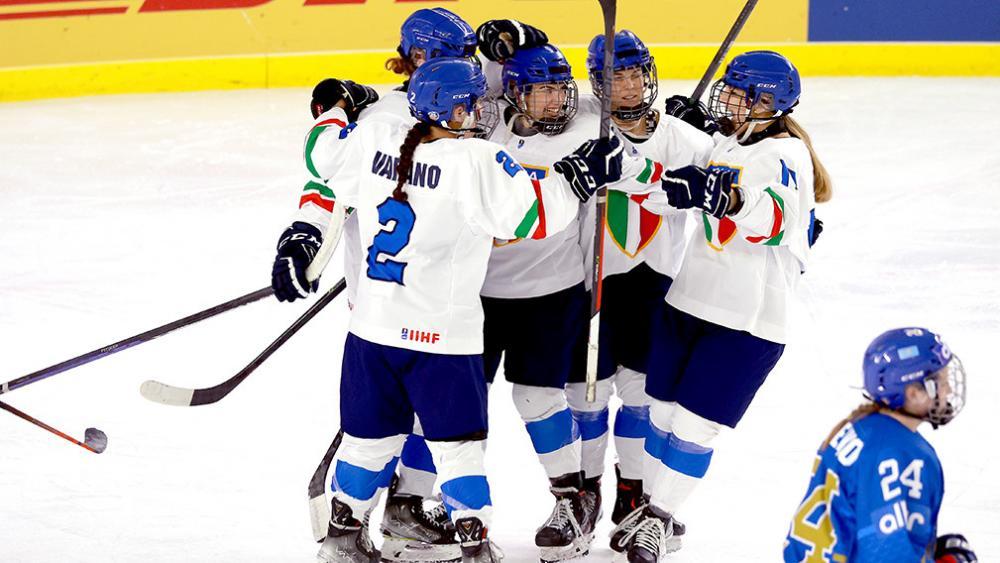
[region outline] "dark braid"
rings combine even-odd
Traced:
[[[403,202],[407,201],[407,195],[403,190],[403,186],[409,179],[410,171],[412,167],[414,153],[416,148],[420,143],[423,137],[427,136],[430,132],[430,124],[423,122],[417,122],[408,132],[400,148],[400,157],[396,166],[397,180],[397,184],[392,194],[393,199]]]

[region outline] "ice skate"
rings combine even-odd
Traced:
[[[383,536],[382,557],[384,561],[396,562],[445,563],[457,562],[461,560],[461,550],[455,539],[455,529],[442,504],[429,511],[423,509],[423,499],[417,496],[396,494],[394,481],[388,498],[380,530]]]
[[[652,506],[647,506],[641,512],[637,522],[629,533],[624,536],[621,543],[625,546],[625,550],[617,555],[615,561],[622,563],[658,563],[666,554],[679,549],[679,542],[673,550],[668,540],[673,539],[673,518],[669,513],[665,513]]]
[[[596,498],[593,493],[582,492],[579,487],[583,483],[579,474],[573,474],[552,480],[551,490],[556,498],[556,503],[549,518],[537,531],[535,541],[540,550],[540,559],[542,563],[552,563],[571,559],[588,555],[594,536],[593,531],[599,509],[595,502]]]
[[[648,497],[644,497],[639,507],[634,510],[622,519],[609,535],[611,535],[610,546],[615,552],[622,552],[626,550],[627,546],[625,540],[628,535],[632,532],[641,521],[648,502]],[[670,553],[681,549],[681,540],[686,531],[686,526],[675,518],[672,518],[672,534],[666,539],[666,548],[665,553]]]
[[[474,518],[464,518],[457,521],[456,526],[458,539],[461,546],[461,563],[500,563],[504,556],[502,551],[487,538],[487,530],[479,519]]]
[[[334,498],[332,502],[331,517],[326,538],[323,542],[317,556],[317,562],[322,563],[375,563],[380,561],[380,553],[374,546],[369,535],[368,520],[368,514],[361,522],[354,518],[350,507]]]
[[[617,525],[621,523],[626,517],[644,504],[643,495],[643,484],[641,479],[626,479],[621,477],[620,467],[616,463],[615,467],[616,479],[616,497],[611,519],[613,523]]]

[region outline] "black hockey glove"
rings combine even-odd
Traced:
[[[596,190],[606,184],[616,182],[621,178],[623,146],[616,136],[609,139],[599,139],[587,141],[573,152],[555,163],[553,167],[556,172],[562,174],[569,183],[575,195],[583,202],[587,202]]]
[[[307,296],[318,288],[318,280],[309,283],[306,276],[306,271],[322,244],[322,234],[316,227],[308,223],[297,221],[284,231],[277,245],[277,255],[272,268],[272,287],[278,300],[291,302]]]
[[[477,37],[479,49],[487,59],[496,62],[500,62],[514,55],[519,49],[537,47],[548,43],[548,37],[544,32],[532,26],[511,19],[502,19],[500,20],[490,20],[480,25],[477,31]]]
[[[700,208],[716,218],[722,219],[728,210],[731,196],[731,189],[736,179],[736,171],[717,168],[705,169],[692,164],[678,169],[665,172],[661,181],[662,189],[666,192],[669,204],[678,209]]]
[[[937,538],[934,555],[936,563],[974,563],[978,562],[976,554],[971,550],[970,545],[966,538],[961,534],[945,534]]]
[[[379,99],[377,92],[370,87],[347,80],[342,81],[334,78],[329,78],[320,82],[313,90],[310,108],[314,118],[331,109],[342,99],[345,103],[345,111],[351,123],[356,121],[361,111]]]
[[[701,101],[695,102],[686,96],[680,95],[675,95],[665,100],[665,113],[677,118],[697,128],[710,135],[720,130],[719,127],[710,114],[706,106]]]

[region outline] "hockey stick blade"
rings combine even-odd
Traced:
[[[106,449],[108,442],[107,434],[95,428],[87,428],[85,432],[85,438],[83,442],[79,441],[65,433],[35,418],[4,402],[0,402],[0,409],[4,410],[45,430],[63,439],[75,444],[96,454],[100,454]]]
[[[327,292],[261,353],[245,367],[232,377],[212,387],[194,389],[168,385],[154,380],[147,380],[140,385],[140,394],[150,401],[173,406],[197,406],[216,403],[225,397],[252,373],[292,336],[344,290],[346,286],[346,280],[342,278],[333,286]]]
[[[308,487],[310,519],[314,538],[317,542],[322,542],[326,537],[328,524],[330,520],[330,508],[325,494],[326,480],[332,460],[342,441],[344,433],[341,428],[336,435],[310,480]]]

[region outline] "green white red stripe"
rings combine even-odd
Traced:
[[[329,212],[333,212],[335,201],[334,192],[328,187],[320,182],[310,181],[305,184],[304,190],[299,203],[299,209],[308,204],[314,204]]]
[[[536,199],[524,217],[515,231],[516,238],[527,238],[540,239],[546,237],[546,224],[544,207],[541,186],[538,180],[532,176],[531,179],[535,193]]]
[[[769,187],[764,190],[772,198],[773,212],[773,221],[771,230],[769,235],[765,236],[749,236],[745,239],[752,243],[757,243],[770,246],[775,246],[779,245],[784,233],[783,229],[784,203],[782,198]]]
[[[341,128],[346,127],[346,123],[338,119],[328,119],[315,124],[308,134],[305,149],[305,157],[307,169],[315,177],[319,178],[320,176],[315,167],[313,160],[312,153],[319,136],[329,127],[335,125]]]
[[[647,158],[644,170],[636,178],[639,182],[646,183],[654,183],[660,181],[663,170],[663,165],[658,162],[653,161]]]

